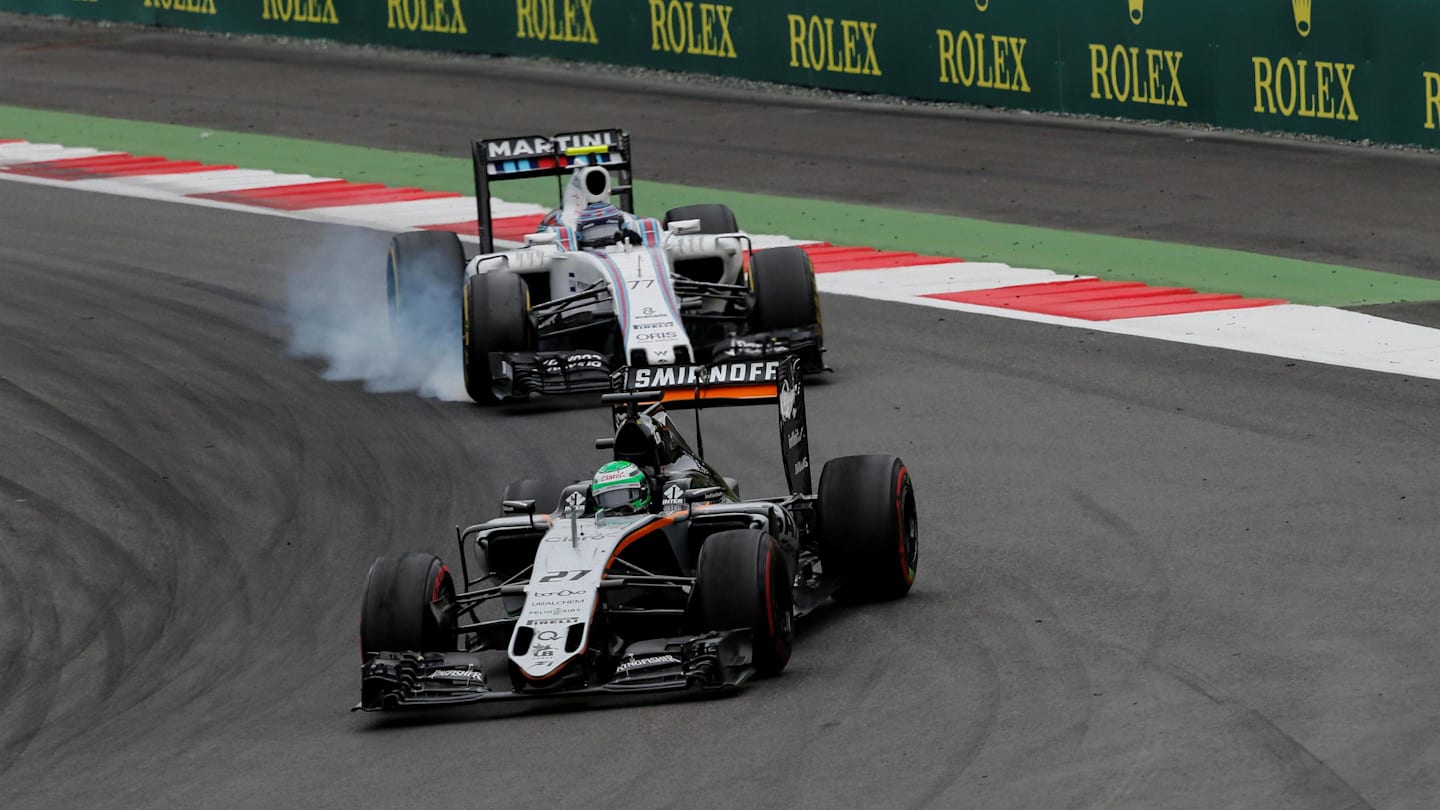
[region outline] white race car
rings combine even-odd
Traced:
[[[624,367],[687,365],[798,356],[804,372],[823,371],[823,335],[813,267],[807,253],[795,246],[755,251],[727,205],[707,204],[670,209],[662,220],[634,215],[629,138],[621,129],[593,132],[483,140],[473,143],[481,253],[466,260],[458,235],[445,231],[416,231],[393,237],[387,260],[387,290],[392,326],[402,340],[454,339],[454,305],[460,304],[466,390],[477,403],[492,404],[533,395],[610,390],[612,371]],[[496,251],[489,188],[494,181],[569,175],[560,192],[561,202],[516,249]]]

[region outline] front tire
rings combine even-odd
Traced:
[[[753,331],[764,332],[813,326],[818,327],[821,322],[818,295],[812,263],[808,255],[799,247],[787,246],[757,251],[753,257],[749,273],[751,296],[750,324]]]
[[[362,657],[375,652],[444,652],[455,650],[457,624],[455,590],[448,569],[439,558],[431,554],[408,552],[387,554],[376,559],[369,570],[363,599],[360,633]]]
[[[386,272],[387,304],[393,336],[407,350],[419,346],[441,345],[453,339],[458,327],[457,311],[464,281],[465,263],[463,248],[456,234],[442,231],[416,231],[394,235],[389,244]]]
[[[699,555],[694,592],[691,597],[690,613],[701,630],[728,630],[747,628],[752,631],[754,663],[757,673],[762,676],[774,675],[782,671],[790,658],[793,639],[793,596],[787,567],[774,541],[762,530],[731,530],[716,533],[705,540]]]
[[[520,275],[507,272],[477,273],[465,282],[463,300],[463,357],[464,379],[467,392],[474,401],[483,405],[497,404],[504,400],[494,392],[495,380],[491,373],[489,353],[529,351],[535,348],[534,331],[530,320],[528,288]]]
[[[859,455],[832,459],[822,470],[818,495],[822,559],[827,572],[837,572],[844,582],[834,595],[839,601],[856,602],[888,600],[904,596],[914,583],[918,559],[918,524],[912,480],[902,460],[892,455]]]

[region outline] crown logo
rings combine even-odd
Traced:
[[[975,6],[977,10],[983,13],[987,10],[990,0],[974,0]]]
[[[1144,12],[1144,4],[1145,0],[1128,0],[1129,4],[1129,13],[1130,19],[1133,24],[1138,25],[1142,23]],[[1300,3],[1300,0],[1295,1]]]
[[[1292,0],[1295,21],[1297,32],[1303,37],[1308,37],[1311,29],[1311,22],[1312,0]]]

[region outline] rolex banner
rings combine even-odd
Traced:
[[[229,32],[316,37],[350,42],[495,54],[541,56],[722,75],[800,85],[1001,107],[1156,120],[1170,120],[1431,146],[1440,145],[1440,6],[1429,0],[907,0],[730,0],[724,3],[689,0],[0,0],[1,10]]]

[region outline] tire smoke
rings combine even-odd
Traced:
[[[287,275],[287,317],[291,335],[288,351],[292,356],[321,359],[328,364],[322,376],[329,381],[363,381],[365,390],[378,393],[408,391],[445,401],[470,401],[464,387],[461,349],[460,304],[449,291],[427,291],[418,298],[433,329],[402,339],[393,334],[388,311],[385,279],[386,235],[362,229],[337,227],[329,230],[297,259],[293,271]]]

